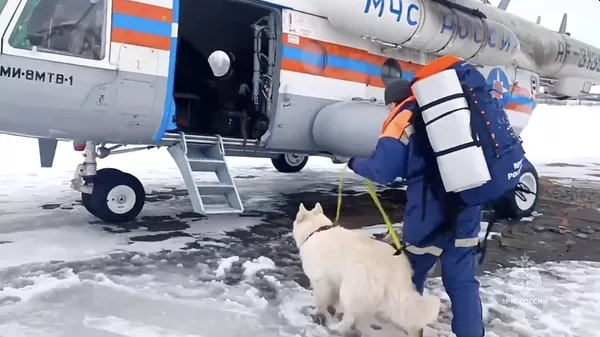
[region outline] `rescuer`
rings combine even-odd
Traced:
[[[375,150],[370,158],[351,158],[347,165],[357,174],[380,184],[391,184],[398,176],[408,180],[406,212],[404,216],[403,239],[406,253],[414,269],[413,282],[418,290],[422,293],[428,272],[440,259],[443,283],[452,303],[452,331],[459,337],[484,337],[481,300],[479,293],[479,283],[476,278],[477,257],[481,216],[481,206],[465,207],[455,220],[445,215],[445,205],[435,197],[435,190],[441,188],[435,181],[428,181],[423,172],[427,169],[423,155],[427,151],[432,151],[426,147],[425,135],[411,123],[411,112],[416,112],[418,107],[411,93],[411,83],[400,80],[389,85],[385,92],[385,102],[392,111],[385,122]],[[441,235],[436,235],[453,221],[456,221],[456,230],[446,232]]]

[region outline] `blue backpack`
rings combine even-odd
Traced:
[[[473,137],[473,142],[467,145],[481,147],[490,173],[491,179],[483,185],[478,187],[456,193],[459,203],[465,206],[473,206],[494,204],[514,195],[525,160],[525,152],[522,146],[522,141],[516,134],[511,126],[507,116],[498,99],[492,97],[493,88],[487,83],[486,79],[476,67],[455,57],[444,57],[440,62],[431,63],[435,71],[427,71],[431,74],[450,69],[455,69],[471,112],[471,133]],[[433,151],[427,141],[429,148],[425,157],[428,157],[427,170],[434,170],[428,174],[434,175],[433,180],[440,181],[439,172]],[[419,127],[419,122],[413,119],[414,127]],[[440,67],[440,64],[451,64],[447,67]],[[455,60],[452,64],[447,60]],[[421,122],[423,118],[418,118]],[[419,128],[424,128],[423,124]]]
[[[418,108],[413,114],[412,124],[417,129],[415,141],[420,142],[417,146],[425,161],[423,192],[425,196],[426,190],[431,185],[435,197],[443,203],[445,216],[449,220],[446,225],[433,232],[424,242],[444,232],[456,232],[457,217],[465,207],[491,205],[495,212],[489,222],[484,239],[479,246],[480,250],[480,264],[485,256],[486,242],[494,224],[497,220],[507,217],[502,210],[503,205],[508,198],[512,199],[519,188],[519,179],[525,160],[525,152],[522,146],[522,141],[516,134],[511,126],[507,116],[498,99],[492,97],[493,88],[487,83],[486,79],[476,67],[453,56],[445,56],[429,64],[419,74],[431,75],[449,69],[454,69],[460,82],[471,113],[470,125],[473,142],[462,146],[476,146],[481,147],[489,170],[491,179],[481,186],[455,193],[449,193],[445,191],[437,163],[436,154],[432,149],[426,133],[425,124]],[[423,217],[427,206],[423,205]],[[413,82],[418,81],[418,76]]]

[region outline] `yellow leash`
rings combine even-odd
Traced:
[[[341,212],[342,200],[343,191],[344,179],[346,171],[348,167],[346,164],[342,170],[339,181],[338,189],[338,193],[336,215],[334,222],[335,226],[339,225],[339,220],[341,216]]]
[[[398,250],[403,249],[400,241],[391,221],[383,208],[379,199],[376,193],[374,183],[367,179],[366,183],[368,190],[370,196],[381,214],[384,221],[386,225],[391,237],[394,244]],[[341,216],[341,209],[343,196],[343,192],[344,178],[348,167],[349,166],[345,165],[340,176],[338,188],[338,192],[336,216],[334,223],[335,225],[339,225],[339,220]]]
[[[389,232],[393,242],[397,250],[402,250],[402,245],[398,236],[394,228],[392,223],[384,209],[377,195],[374,183],[368,179],[366,183],[369,193],[374,203],[380,212]],[[345,165],[341,173],[339,181],[338,189],[338,193],[336,215],[334,225],[338,226],[341,215],[341,210],[343,195],[343,190],[344,180],[345,174],[348,168],[348,165]],[[415,337],[423,337],[423,331],[422,329],[417,332]]]
[[[373,201],[379,210],[387,227],[393,242],[397,250],[401,250],[402,248],[400,241],[391,221],[384,210],[378,197],[376,191],[373,181],[367,180],[366,184],[368,188],[369,193]]]

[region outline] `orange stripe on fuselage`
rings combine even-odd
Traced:
[[[318,55],[325,53],[326,56],[333,56],[367,63],[380,68],[389,58],[382,56],[371,54],[364,50],[322,41],[305,37],[295,36],[293,40],[298,43],[290,43],[289,34],[284,34],[282,43],[286,46],[300,49],[306,52]],[[381,78],[350,70],[335,68],[327,65],[324,69],[319,69],[314,65],[294,60],[282,59],[282,70],[325,77],[333,79],[342,80],[363,84],[375,87],[386,88]],[[429,63],[426,67],[422,65],[399,60],[397,60],[403,72],[409,72],[422,79],[449,67],[462,60],[453,56],[446,56],[437,59]],[[513,103],[509,103],[506,109],[524,113],[531,114],[533,110],[531,107]],[[520,96],[534,98],[534,96],[526,89],[516,86],[511,86],[512,94]]]
[[[113,13],[123,14],[156,21],[168,23],[173,23],[173,13],[172,9],[162,7],[138,2],[127,0],[113,0]]]
[[[520,105],[522,104],[511,103],[509,102],[505,108],[507,110],[511,110],[517,112],[528,114],[532,114],[533,110],[534,109],[530,106]]]
[[[317,45],[325,50],[328,56],[335,56],[363,62],[378,66],[382,66],[385,61],[390,58],[387,57],[371,54],[364,50],[360,49],[318,40],[305,37],[299,37],[299,44],[290,43],[288,37],[291,34],[284,34],[284,45],[298,48],[315,53],[314,46]],[[418,72],[423,66],[418,64],[411,63],[403,61],[399,61],[403,71],[408,71],[414,73]]]
[[[533,102],[535,99],[535,95],[529,90],[525,88],[521,87],[517,85],[512,85],[511,88],[510,95],[529,99]],[[509,101],[505,109],[527,114],[532,114],[534,108],[530,105],[524,105]]]
[[[352,71],[330,67],[326,67],[324,70],[316,71],[312,65],[307,65],[299,61],[283,59],[282,64],[282,70],[290,71],[307,74],[320,76],[328,78],[349,81],[359,83],[363,83],[367,85],[383,88],[385,87],[383,81],[379,78]]]
[[[148,34],[136,32],[128,30],[113,28],[112,31],[112,36],[111,38],[112,42],[135,45],[140,46],[156,49],[169,51],[171,48],[171,39],[167,37],[163,37],[155,35]]]
[[[511,95],[513,94],[519,96],[529,98],[533,98],[535,97],[531,91],[525,88],[521,87],[517,85],[512,85],[511,88]]]
[[[284,34],[283,40],[283,44],[290,47],[301,49],[306,52],[312,53],[317,55],[325,52],[325,56],[333,56],[366,63],[380,68],[389,58],[382,56],[371,54],[364,50],[322,41],[305,37],[297,37],[297,44],[289,42],[288,34]],[[312,65],[293,60],[288,60],[284,59],[282,63],[282,69],[285,70],[335,79],[344,80],[382,88],[386,88],[381,78],[354,71],[326,66],[324,70],[317,69]],[[402,70],[412,73],[415,73],[424,66],[418,64],[397,60]]]

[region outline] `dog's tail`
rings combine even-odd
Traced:
[[[419,330],[432,323],[437,321],[441,306],[441,301],[438,297],[429,295],[421,296],[418,292],[414,291],[402,301],[388,302],[387,315],[389,320],[402,327],[409,330]]]

